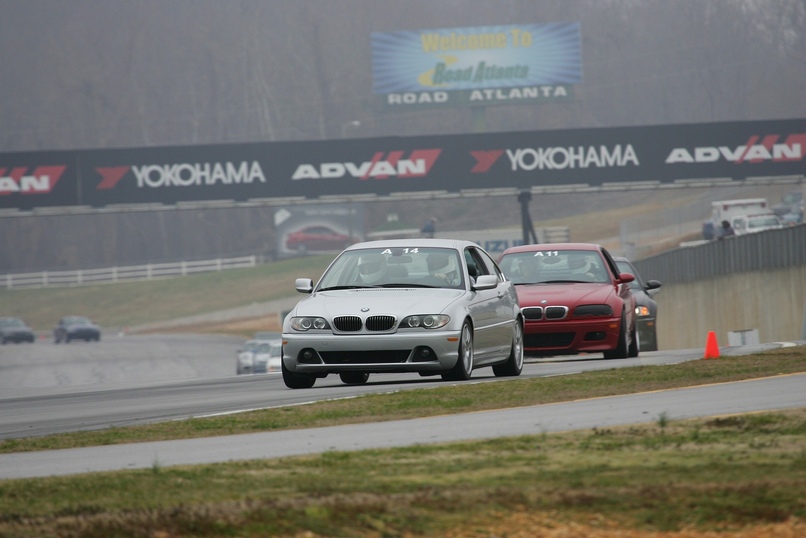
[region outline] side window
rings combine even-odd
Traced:
[[[468,273],[474,280],[482,275],[491,274],[489,269],[484,262],[476,249],[468,248],[465,251],[465,257],[468,268]]]
[[[504,281],[505,279],[500,269],[493,259],[489,256],[487,252],[480,250],[475,250],[482,260],[486,268],[486,274],[496,275],[499,281]]]

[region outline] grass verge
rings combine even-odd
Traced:
[[[0,537],[54,537],[266,537],[522,537],[533,536],[610,537],[801,536],[806,524],[806,409],[707,420],[663,421],[643,426],[359,452],[332,452],[313,456],[196,466],[162,468],[156,460],[151,469],[0,482]]]

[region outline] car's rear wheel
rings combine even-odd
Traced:
[[[620,359],[627,358],[628,350],[626,320],[623,311],[622,313],[619,331],[618,343],[615,349],[604,352],[604,359]]]
[[[369,373],[363,372],[343,372],[339,374],[339,375],[342,382],[349,385],[359,385],[364,384],[368,381]]]
[[[287,369],[283,362],[281,365],[283,379],[285,384],[288,388],[295,389],[312,388],[316,380],[315,375],[294,373]]]
[[[523,341],[523,330],[521,320],[516,320],[513,336],[511,351],[507,361],[501,364],[493,366],[493,371],[495,375],[500,377],[507,376],[517,376],[521,374],[523,367],[524,356]]]
[[[470,379],[473,369],[474,356],[473,343],[473,336],[472,329],[469,322],[465,320],[461,333],[457,361],[455,366],[450,370],[442,375],[443,380],[450,381],[461,381]]]

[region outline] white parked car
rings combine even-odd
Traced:
[[[308,278],[297,278],[296,290],[307,295],[284,319],[282,371],[285,384],[290,388],[308,388],[329,374],[338,374],[342,382],[349,384],[366,384],[370,373],[410,372],[422,375],[439,375],[446,380],[467,380],[478,367],[491,367],[496,376],[518,376],[523,368],[523,323],[514,287],[487,252],[473,242],[442,239],[402,239],[359,243],[348,247],[330,265],[316,285]]]

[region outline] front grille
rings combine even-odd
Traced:
[[[524,334],[524,348],[562,348],[569,347],[572,343],[574,339],[574,333],[565,332],[563,333],[534,334]]]
[[[545,308],[545,315],[546,319],[556,320],[565,318],[568,312],[568,308],[564,306],[550,306]]]
[[[528,307],[521,309],[525,319],[532,320],[541,320],[543,316],[543,311],[542,307]]]
[[[360,317],[354,316],[341,316],[333,319],[333,323],[336,330],[344,332],[356,332],[361,330],[362,326],[362,322]]]
[[[391,363],[405,363],[410,354],[410,350],[378,350],[376,351],[320,351],[319,354],[326,364],[340,365],[345,364],[368,364]]]
[[[379,315],[377,316],[371,316],[366,319],[366,327],[368,331],[387,331],[393,328],[396,320],[394,316]]]

